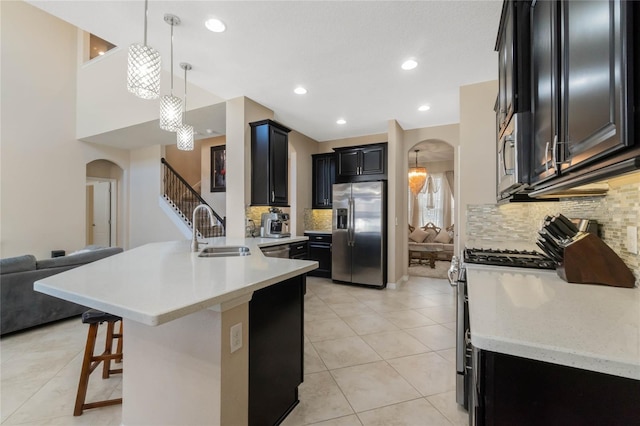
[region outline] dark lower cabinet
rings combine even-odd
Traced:
[[[309,275],[329,278],[331,277],[332,254],[331,250],[332,238],[332,233],[321,234],[313,233],[305,233],[305,236],[309,237],[308,260],[318,261],[319,267],[315,270],[309,272]]]
[[[306,276],[301,275],[254,292],[252,299],[249,304],[249,426],[269,426],[281,423],[290,412],[298,403],[298,386],[303,382],[303,305]]]
[[[474,401],[470,409],[471,425],[517,425],[522,426],[535,425],[640,425],[640,381],[616,376],[481,350],[474,348]]]

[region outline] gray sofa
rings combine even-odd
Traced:
[[[10,258],[0,259],[0,335],[22,330],[80,314],[89,308],[34,291],[33,283],[38,280],[122,252],[122,248],[117,247],[107,248],[89,247],[67,256],[38,260],[32,255],[26,255]]]

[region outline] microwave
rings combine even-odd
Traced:
[[[531,113],[525,112],[513,114],[509,122],[497,139],[497,197],[498,201],[508,198],[516,193],[525,191],[529,189],[530,162],[531,158],[530,143],[528,143],[531,137],[530,133],[531,129]]]

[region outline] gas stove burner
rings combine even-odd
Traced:
[[[468,248],[464,250],[464,262],[469,263],[499,266],[505,266],[529,268],[542,269],[556,269],[556,264],[553,260],[542,254],[536,251],[516,250],[502,250],[478,248]]]

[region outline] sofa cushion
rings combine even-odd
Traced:
[[[447,244],[451,242],[451,238],[448,232],[446,231],[442,231],[438,233],[434,239],[434,242],[445,244]]]
[[[27,271],[36,269],[36,260],[35,256],[31,255],[22,255],[22,256],[0,259],[0,273],[4,274]]]
[[[422,243],[427,238],[429,234],[425,231],[419,228],[416,228],[409,236],[410,240],[418,243]]]
[[[82,250],[79,252],[71,255],[41,260],[37,261],[37,269],[41,269],[84,264],[98,260],[121,252],[124,250],[119,247],[111,247],[109,248],[102,248],[86,251]]]

